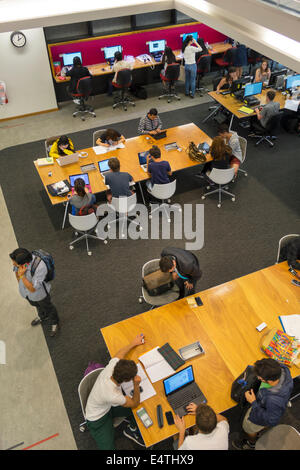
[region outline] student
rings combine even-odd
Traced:
[[[71,70],[67,71],[65,75],[72,78],[71,79],[69,89],[70,94],[71,93],[76,93],[77,89],[77,84],[78,80],[84,77],[92,77],[92,76],[87,67],[83,67],[82,64],[80,57],[76,56],[75,56],[73,60],[73,66]]]
[[[25,248],[18,248],[9,255],[13,264],[13,270],[15,273],[18,284],[20,295],[28,301],[32,306],[36,307],[38,315],[31,323],[32,327],[40,324],[46,320],[48,320],[51,326],[50,336],[54,337],[58,331],[59,327],[59,318],[56,308],[51,300],[50,293],[51,286],[50,282],[44,282],[48,272],[46,264],[42,259],[36,266],[35,261],[37,257]],[[32,269],[33,265],[36,268],[32,274]]]
[[[137,366],[134,361],[125,359],[128,353],[134,348],[144,343],[144,335],[140,334],[127,346],[119,350],[110,361],[108,365],[100,373],[88,397],[85,413],[88,427],[100,450],[115,450],[113,419],[116,417],[126,417],[130,422],[122,433],[127,437],[139,445],[145,447],[145,446],[136,424],[132,412],[132,408],[136,408],[140,402],[140,383],[141,379],[137,374]],[[121,383],[130,381],[133,380],[133,397],[123,395],[121,387]]]
[[[163,86],[166,88],[168,84],[169,83],[165,80],[164,79],[167,67],[169,64],[173,64],[176,63],[176,58],[171,48],[167,46],[166,45],[162,59],[162,62],[163,68],[160,72],[160,78],[161,76]]]
[[[192,253],[183,249],[172,247],[167,247],[162,252],[159,264],[161,271],[165,273],[168,272],[172,273],[173,280],[176,282],[180,290],[180,294],[179,298],[194,294],[197,281],[201,278],[202,274],[197,257]]]
[[[280,109],[280,103],[274,101],[275,95],[276,97],[276,92],[273,90],[269,90],[266,95],[266,106],[262,107],[255,108],[256,117],[258,122],[262,127],[264,129],[266,128],[270,119],[270,118],[279,113]],[[252,121],[252,126],[253,124],[253,119]]]
[[[212,161],[205,163],[205,164],[199,176],[204,177],[204,175],[209,176],[213,168],[222,169],[226,169],[230,168],[230,164],[232,156],[232,150],[230,146],[224,141],[224,138],[219,135],[215,137],[212,141],[211,147],[209,152],[213,159]]]
[[[96,141],[96,145],[101,145],[105,147],[116,146],[120,143],[125,143],[126,141],[124,136],[114,129],[108,128]]]
[[[195,93],[197,72],[196,57],[195,57],[197,52],[201,52],[202,50],[201,46],[197,42],[192,35],[188,35],[184,41],[182,47],[182,51],[184,59],[185,67],[185,95],[194,98]]]
[[[90,206],[96,203],[96,196],[89,192],[88,188],[86,188],[85,183],[85,181],[81,178],[76,178],[74,188],[75,194],[69,198],[69,199],[70,204],[74,207],[74,215],[76,215],[82,207],[86,206]]]
[[[267,85],[269,81],[271,75],[271,71],[268,64],[268,60],[265,58],[263,58],[261,63],[260,67],[256,70],[254,82],[262,82]]]
[[[230,67],[226,76],[221,79],[217,87],[216,92],[219,93],[221,89],[225,90],[229,89],[234,81],[238,80],[238,73],[236,67]]]
[[[177,414],[173,420],[179,432],[178,444],[176,441],[176,448],[183,451],[200,450],[228,450],[229,442],[228,436],[229,432],[229,425],[227,419],[223,416],[219,414],[217,415],[211,407],[206,404],[194,405],[196,404],[192,403],[186,407],[189,414],[195,415],[196,428],[198,432],[196,434],[185,437],[185,429],[186,429],[184,417],[180,418]]]
[[[240,440],[236,440],[232,442],[233,447],[242,450],[254,449],[258,433],[266,427],[272,426],[276,426],[279,422],[285,411],[293,388],[293,381],[289,369],[284,365],[270,358],[265,358],[255,362],[254,367],[254,371],[261,382],[259,390],[256,396],[252,390],[245,392],[245,397],[249,404],[251,405],[244,418],[242,426],[244,431],[247,435],[247,439]]]
[[[234,131],[229,131],[228,125],[224,123],[220,125],[218,131],[218,135],[222,137],[227,145],[231,147],[232,152],[232,156],[230,160],[230,167],[234,167],[235,171],[235,176],[237,175],[239,167],[242,161],[243,157],[238,134]]]
[[[247,49],[246,46],[239,43],[237,43],[236,48],[236,52],[234,56],[234,61],[233,66],[237,68],[236,69],[238,79],[242,78],[243,72],[243,67],[248,65]]]
[[[287,261],[289,267],[293,269],[300,270],[300,236],[298,236],[291,240],[283,246],[280,252],[279,262]]]
[[[151,108],[145,117],[140,119],[139,125],[138,128],[138,134],[141,135],[147,134],[154,135],[160,133],[162,129],[162,122],[158,114],[158,112],[156,108]]]
[[[63,135],[53,143],[49,152],[49,157],[51,157],[55,159],[60,157],[62,156],[69,155],[75,152],[74,145],[71,139],[69,138],[65,135]]]
[[[111,80],[109,80],[108,89],[108,96],[112,95],[113,88],[113,84],[118,82],[117,81],[117,76],[119,71],[125,69],[129,69],[131,70],[133,66],[133,63],[123,60],[123,56],[121,52],[117,51],[114,55],[114,64],[112,68],[112,72],[115,72],[112,82]]]
[[[132,176],[126,172],[120,172],[120,163],[118,158],[114,157],[109,159],[108,164],[110,168],[110,172],[105,175],[105,184],[109,185],[110,189],[107,193],[107,198],[108,202],[111,202],[112,197],[120,197],[124,196],[128,197],[132,195],[133,191],[130,188],[130,184],[133,180]]]
[[[151,181],[147,181],[147,186],[150,192],[154,184],[166,184],[170,182],[169,178],[172,174],[171,168],[169,162],[161,159],[161,152],[158,146],[153,145],[149,152],[147,156],[147,171],[151,176]]]

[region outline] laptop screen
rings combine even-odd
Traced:
[[[250,96],[258,94],[261,94],[262,90],[262,86],[263,84],[262,82],[259,82],[255,83],[245,85],[244,98]]]
[[[90,184],[88,174],[86,173],[81,173],[83,174],[71,175],[69,176],[71,187],[74,187],[76,179],[81,178],[83,179],[86,185],[88,185]]]
[[[188,367],[184,369],[164,380],[164,387],[166,396],[171,394],[172,393],[194,381],[194,377],[193,370],[192,366],[188,366]]]
[[[100,172],[102,173],[110,170],[110,168],[108,164],[109,159],[106,160],[100,161],[99,160],[98,164]]]
[[[147,158],[146,158],[149,153],[148,151],[146,151],[138,153],[139,161],[140,165],[143,165],[147,163]]]
[[[164,40],[158,40],[156,41],[149,41],[149,52],[152,53],[159,52],[163,52],[165,49],[166,41]]]

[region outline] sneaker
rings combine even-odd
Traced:
[[[52,325],[51,328],[50,336],[53,337],[56,335],[59,329],[59,324],[54,324],[56,325]]]
[[[41,324],[42,322],[40,318],[38,317],[37,317],[31,322],[31,326],[35,326]]]
[[[145,447],[142,437],[137,427],[133,430],[129,424],[123,432],[124,435],[128,438],[135,442],[137,444],[143,447]]]
[[[255,450],[255,444],[246,439],[241,439],[239,440],[233,440],[232,442],[232,446],[234,449],[241,450]]]

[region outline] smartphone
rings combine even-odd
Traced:
[[[300,277],[296,271],[292,268],[290,266],[289,271],[290,272],[292,272],[290,273],[299,279],[300,279]]]
[[[165,415],[168,425],[172,425],[174,424],[174,420],[173,415],[171,411],[167,411],[169,412],[165,412]]]
[[[198,296],[199,297],[195,297],[195,300],[198,306],[202,306],[203,304],[203,303],[200,297]]]
[[[293,284],[297,286],[300,286],[300,281],[293,279],[292,281],[292,285]]]
[[[137,414],[140,419],[146,428],[150,427],[153,423],[145,408],[143,407],[137,410]]]

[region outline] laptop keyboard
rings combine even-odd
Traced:
[[[169,400],[172,405],[175,409],[190,403],[199,396],[199,394],[191,392],[192,391],[186,391],[186,393],[183,389],[178,395],[177,397],[175,396],[169,397]]]

